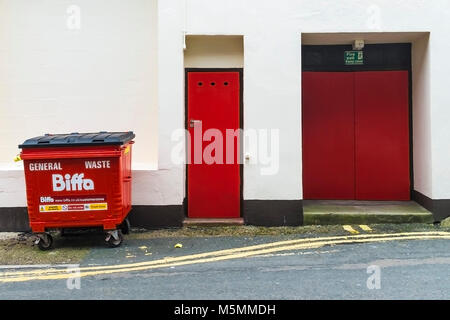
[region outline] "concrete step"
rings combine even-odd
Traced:
[[[205,218],[186,218],[183,222],[183,226],[232,226],[241,225],[245,224],[243,218],[222,219],[214,218],[209,219]]]
[[[304,225],[361,224],[407,223],[433,223],[434,219],[431,213],[413,201],[341,201],[305,200],[303,204],[304,218]]]

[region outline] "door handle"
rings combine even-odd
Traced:
[[[201,120],[197,120],[191,119],[189,122],[189,126],[192,128],[196,127],[195,126],[195,124],[203,122]]]

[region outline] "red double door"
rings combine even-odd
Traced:
[[[240,218],[240,135],[236,130],[240,128],[240,73],[236,71],[200,72],[187,72],[187,124],[190,137],[188,144],[188,155],[189,163],[187,167],[188,191],[188,218]],[[227,134],[227,130],[235,135]]]
[[[410,200],[409,122],[408,71],[381,71],[379,72],[303,72],[302,86],[303,166],[303,185],[304,199],[369,200]]]

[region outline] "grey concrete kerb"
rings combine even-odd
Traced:
[[[14,232],[0,232],[0,240],[4,240],[13,239],[18,237],[20,233]]]

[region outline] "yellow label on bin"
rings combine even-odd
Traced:
[[[40,206],[40,212],[47,212],[58,211],[62,211],[62,205],[46,205],[44,206]]]
[[[39,208],[39,212],[60,212],[81,211],[90,211],[107,210],[108,206],[107,207],[107,203],[89,203],[87,204],[74,204],[52,205],[40,205]]]
[[[97,203],[93,204],[90,204],[89,206],[89,210],[107,210],[107,203]]]

